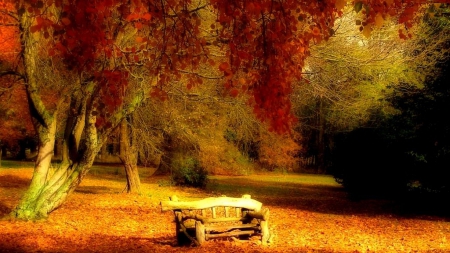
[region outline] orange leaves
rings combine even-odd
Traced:
[[[135,39],[137,43],[144,43],[142,42],[146,41],[146,39],[142,37],[138,36],[139,37],[135,37],[137,38]]]
[[[132,13],[130,14],[126,17],[126,21],[134,21],[139,19],[140,17],[141,16],[137,13]]]
[[[96,173],[88,173],[70,199],[43,222],[24,222],[7,219],[0,219],[0,244],[5,250],[32,252],[152,252],[254,252],[430,252],[432,248],[437,252],[449,252],[450,225],[446,219],[432,216],[395,215],[385,200],[353,201],[349,200],[347,195],[331,176],[283,173],[286,168],[274,167],[280,173],[275,172],[244,176],[214,176],[214,184],[209,185],[213,193],[174,186],[168,187],[161,184],[166,177],[142,176],[142,195],[123,194],[125,179],[123,167],[108,166],[94,166],[91,171]],[[201,248],[176,246],[175,229],[172,212],[161,213],[159,202],[175,194],[182,199],[190,198],[201,199],[211,196],[222,195],[237,197],[244,193],[254,193],[275,216],[269,223],[270,232],[274,237],[274,244],[269,247],[264,247],[257,245],[260,236],[251,237],[249,241],[233,243],[228,240],[216,239],[204,244]],[[32,164],[26,163],[24,168],[4,169],[0,171],[0,204],[0,217],[4,217],[12,210],[27,187],[32,176]],[[264,158],[282,160],[281,148],[294,149],[290,139],[276,139],[272,137],[264,142]],[[150,175],[155,169],[145,167],[142,172]]]
[[[152,17],[151,13],[147,12],[143,13],[142,13],[135,12],[131,13],[124,19],[129,22],[136,21],[140,21],[138,20],[145,21],[150,21]]]
[[[152,17],[150,13],[147,12],[142,15],[142,19],[147,20],[145,21],[149,21],[151,18]]]
[[[341,10],[346,6],[347,2],[347,0],[336,0],[335,5],[337,10]]]
[[[219,66],[219,70],[225,72],[230,68],[230,66],[228,62],[222,62]]]
[[[314,36],[320,36],[321,34],[320,30],[316,25],[314,28],[313,26],[312,33]]]
[[[135,28],[139,30],[143,28],[143,23],[139,22],[135,22],[134,24]]]
[[[52,25],[52,23],[51,21],[40,16],[36,17],[36,24],[30,27],[30,32],[34,33],[43,30],[45,30]]]
[[[33,33],[37,32],[38,31],[42,28],[42,26],[36,25],[30,27],[30,32]]]
[[[151,94],[150,92],[151,97],[158,98],[162,101],[164,101],[168,99],[168,93],[167,95],[166,91],[159,89],[161,88],[155,87],[154,87],[151,92]]]
[[[382,27],[387,16],[393,17],[398,19],[398,23],[403,24],[408,31],[417,20],[415,18],[422,5],[426,4],[426,1],[418,0],[419,1],[410,0],[406,1],[386,0],[374,0],[370,1],[354,1],[354,9],[356,12],[360,12],[365,16],[363,24],[364,27],[360,29],[363,32],[364,36],[369,37],[372,27]],[[402,32],[399,32],[400,37],[404,39],[411,36],[411,34],[406,35]]]
[[[363,27],[362,33],[366,38],[370,38],[372,30],[372,29],[371,25],[367,25]]]
[[[237,97],[239,93],[239,92],[236,88],[232,88],[234,89],[231,89],[229,93],[230,93],[230,96],[235,97]]]
[[[61,22],[66,26],[70,25],[71,23],[70,19],[66,17],[65,17],[61,19]]]
[[[380,28],[380,26],[381,28],[384,22],[384,19],[381,13],[377,13],[375,17],[375,21],[374,24],[378,27]]]

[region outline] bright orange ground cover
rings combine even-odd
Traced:
[[[206,191],[177,187],[159,186],[166,178],[146,176],[142,178],[143,194],[139,196],[123,194],[124,178],[120,175],[90,174],[66,203],[45,221],[31,222],[0,220],[0,252],[450,252],[450,223],[438,217],[403,217],[393,214],[393,206],[387,201],[368,201],[352,202],[347,199],[344,191],[331,177],[325,176],[297,175],[258,175],[238,177],[213,177]],[[175,193],[181,199],[190,200],[219,195],[238,197],[245,193],[250,193],[252,197],[262,202],[271,211],[270,229],[273,234],[273,242],[265,247],[258,244],[258,237],[245,242],[236,242],[231,240],[209,241],[200,247],[177,247],[175,238],[172,212],[161,213],[159,203]],[[0,168],[0,217],[4,216],[15,206],[30,181],[32,170]]]

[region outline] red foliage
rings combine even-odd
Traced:
[[[17,144],[17,141],[24,138],[28,136],[34,136],[35,132],[32,123],[28,108],[28,103],[25,90],[23,86],[16,85],[10,89],[7,93],[0,94],[0,130],[0,142],[7,143],[11,145]],[[1,81],[5,81],[4,77]]]
[[[180,80],[179,70],[197,69],[202,62],[209,62],[205,39],[199,29],[202,21],[196,12],[192,10],[191,0],[173,0],[155,1],[135,0],[131,1],[95,0],[43,0],[13,1],[9,3],[16,3],[18,14],[26,12],[34,16],[35,22],[30,28],[30,32],[41,32],[45,38],[53,39],[53,45],[48,48],[51,56],[62,57],[68,68],[81,72],[88,72],[100,82],[99,99],[112,108],[119,106],[123,99],[111,100],[106,96],[117,95],[125,89],[127,80],[124,76],[127,71],[123,66],[111,65],[116,59],[131,65],[138,63],[149,67],[149,74],[159,78],[158,85],[162,86],[173,80]],[[292,85],[301,78],[305,59],[309,54],[309,45],[329,38],[333,33],[334,20],[341,15],[346,0],[322,0],[312,1],[286,0],[282,1],[264,0],[212,0],[208,3],[216,8],[217,22],[221,25],[212,24],[211,28],[217,28],[220,37],[218,41],[226,44],[228,60],[217,65],[224,75],[224,82],[231,96],[238,96],[238,90],[247,91],[252,94],[251,102],[254,106],[254,111],[261,120],[268,119],[272,130],[279,132],[288,132],[295,120],[292,114],[289,96],[292,91]],[[398,17],[398,22],[404,25],[404,29],[399,32],[400,37],[407,38],[409,29],[415,21],[415,15],[427,0],[355,0],[350,2],[356,11],[364,15],[363,26],[380,25],[387,16]],[[117,35],[130,25],[137,29],[133,47],[121,48],[117,43]],[[194,79],[188,81],[189,89],[201,79]],[[60,11],[53,13],[49,10],[49,5],[53,5]],[[153,91],[152,95],[163,95],[163,93]],[[436,2],[449,3],[450,0],[441,0]],[[238,80],[244,78],[244,83]]]
[[[19,83],[17,76],[2,75],[2,71],[8,72],[12,72],[16,69],[18,64],[17,53],[20,47],[19,40],[19,31],[15,25],[16,21],[10,16],[0,14],[0,130],[0,144],[8,143],[12,145],[16,144],[18,140],[28,136],[34,135],[34,130],[31,121],[26,94],[23,86],[15,85]],[[9,10],[13,9],[13,4],[9,2],[0,2],[0,10]]]

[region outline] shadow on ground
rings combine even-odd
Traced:
[[[0,176],[0,187],[3,188],[22,188],[26,187],[30,184],[30,180],[15,176],[11,175],[4,175]]]
[[[319,252],[326,253],[331,251],[310,249],[286,246],[274,248],[255,245],[249,242],[243,242],[239,244],[234,244],[226,240],[220,239],[207,242],[200,247],[194,246],[178,246],[174,237],[137,237],[111,236],[99,234],[87,236],[76,241],[69,237],[64,237],[60,236],[52,238],[50,243],[47,238],[46,244],[39,244],[40,238],[34,238],[34,240],[26,239],[24,234],[11,234],[7,240],[0,240],[0,252],[5,253],[14,253],[37,252],[43,253],[48,252],[62,252],[66,253],[77,252],[146,252],[158,253],[193,252],[227,252],[231,253],[250,252]]]
[[[0,202],[0,219],[5,216],[9,214],[10,212],[11,214],[12,209],[9,207]]]
[[[118,192],[114,190],[109,187],[103,186],[80,186],[74,191],[76,192],[86,194],[100,194],[111,193],[115,193]]]
[[[439,203],[445,203],[445,201],[437,199],[433,201],[426,199],[415,199],[410,197],[403,199],[392,200],[380,199],[365,199],[357,201],[352,201],[343,187],[338,184],[334,185],[298,183],[288,182],[264,181],[247,177],[243,178],[235,177],[237,178],[222,178],[213,180],[207,190],[217,193],[229,196],[240,196],[244,194],[250,194],[255,199],[268,206],[275,206],[283,208],[292,208],[307,211],[331,214],[346,215],[366,215],[370,216],[383,215],[389,215],[413,217],[425,219],[432,219],[434,218],[425,216],[438,216],[441,218],[450,218],[450,213]]]

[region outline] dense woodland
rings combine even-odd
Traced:
[[[186,0],[150,1],[141,0],[125,1],[97,0],[58,1],[44,0],[13,1],[1,0],[0,5],[0,146],[0,158],[36,161],[31,185],[12,215],[21,219],[43,218],[60,206],[80,183],[94,162],[111,162],[124,164],[128,192],[140,192],[139,170],[157,166],[157,173],[172,175],[173,183],[203,187],[209,175],[247,175],[261,171],[330,173],[357,198],[372,196],[398,196],[410,192],[426,195],[450,194],[448,180],[450,126],[446,111],[450,109],[449,88],[450,8],[447,2],[380,0],[350,1],[341,0],[317,1],[190,1]]]

